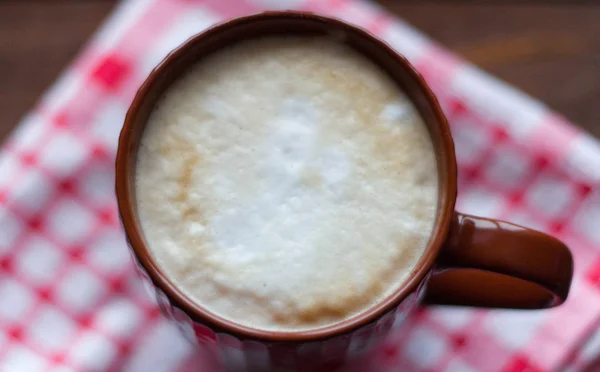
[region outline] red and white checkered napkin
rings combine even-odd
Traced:
[[[548,371],[560,369],[576,371],[600,350],[600,275],[600,148],[594,140],[536,102],[456,58],[401,21],[370,4],[356,0],[196,0],[131,0],[123,2],[69,69],[27,117],[0,153],[0,371],[179,371],[212,370],[202,358],[161,315],[134,272],[119,224],[113,189],[113,164],[119,131],[131,97],[150,70],[169,50],[191,35],[220,20],[274,7],[312,10],[340,17],[366,28],[388,41],[418,67],[437,93],[453,128],[459,166],[459,210],[475,214],[502,218],[546,231],[565,241],[573,250],[577,267],[571,295],[565,306],[548,311],[486,311],[470,309],[429,309],[416,314],[405,345],[393,341],[383,346],[361,370],[402,371]]]

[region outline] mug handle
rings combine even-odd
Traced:
[[[560,241],[548,235],[507,222],[463,214],[456,211],[448,237],[438,257],[437,264],[428,283],[424,298],[424,304],[472,306],[481,307],[522,309],[538,309],[556,306],[564,302],[568,294],[573,272],[573,259],[568,247]]]

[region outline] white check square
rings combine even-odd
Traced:
[[[10,193],[8,193],[7,198],[17,209],[30,215],[39,212],[44,208],[54,195],[55,191],[55,187],[52,181],[38,169],[33,168],[25,169],[23,176],[19,178],[11,189]]]
[[[96,321],[96,326],[104,332],[113,337],[120,339],[130,338],[138,328],[143,320],[144,314],[136,305],[129,300],[123,297],[117,297],[98,310]]]
[[[21,252],[16,259],[16,270],[30,283],[40,286],[48,285],[52,280],[56,278],[60,270],[64,263],[65,259],[63,252],[53,244],[45,239],[41,236],[34,234],[30,234],[24,244]]]
[[[31,350],[21,345],[15,344],[10,347],[0,362],[0,370],[8,372],[43,372],[47,371],[47,362],[43,357]]]
[[[105,371],[109,370],[110,365],[117,353],[117,348],[109,339],[97,333],[88,331],[82,334],[71,350],[69,356],[69,360],[75,364],[78,368],[78,370],[91,371]]]
[[[506,148],[506,146],[498,146],[494,148],[492,158],[485,168],[485,172],[486,180],[491,183],[508,191],[518,190],[522,187],[524,182],[530,174],[533,168],[532,158],[526,154],[524,154],[511,148]]]
[[[42,150],[40,156],[40,165],[50,172],[56,177],[65,177],[75,172],[85,161],[89,152],[88,147],[78,138],[65,131],[61,131],[53,135],[50,141]]]
[[[573,184],[563,177],[554,172],[542,172],[528,188],[525,196],[525,200],[528,206],[534,210],[536,214],[544,218],[549,219],[560,217],[569,205],[575,201],[576,196]]]
[[[426,369],[429,368],[435,368],[442,359],[448,347],[443,339],[431,329],[424,327],[419,327],[410,334],[406,347],[404,350],[404,355],[411,363],[420,368]]]
[[[119,230],[112,228],[105,228],[99,233],[86,251],[87,262],[103,273],[109,275],[115,275],[120,273],[129,268],[133,264],[125,238]]]
[[[115,199],[114,192],[114,163],[108,159],[94,159],[89,162],[84,170],[78,174],[76,182],[77,192],[88,202],[99,208],[105,208],[114,203]]]
[[[500,341],[511,350],[515,350],[526,346],[530,341],[537,330],[539,325],[543,322],[546,317],[547,313],[542,310],[534,311],[512,311],[506,310],[501,312],[495,312],[491,313],[485,318],[484,327],[494,338]]]
[[[106,285],[103,280],[99,278],[84,267],[79,265],[73,265],[60,282],[56,290],[56,294],[57,300],[71,312],[80,313],[92,310],[105,294],[107,290]]]
[[[88,237],[96,222],[95,216],[86,208],[72,199],[62,198],[48,216],[48,228],[51,233],[63,243],[71,245],[79,243],[84,239]]]
[[[22,320],[24,315],[28,313],[30,309],[34,306],[35,299],[35,295],[32,290],[23,284],[11,278],[3,278],[0,282],[0,321],[9,323]]]
[[[45,352],[50,353],[56,353],[69,347],[69,343],[77,333],[77,325],[71,318],[52,306],[46,306],[35,314],[35,318],[31,320],[31,323],[27,330],[28,334],[28,340]]]
[[[600,192],[595,192],[595,193],[587,197],[577,212],[574,219],[571,224],[576,231],[578,231],[586,237],[592,244],[600,244],[600,230],[599,226],[600,216]]]
[[[0,256],[7,254],[11,252],[16,241],[22,235],[24,228],[23,224],[20,219],[7,209],[0,205]]]

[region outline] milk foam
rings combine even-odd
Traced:
[[[405,281],[425,248],[434,223],[437,200],[437,172],[433,148],[426,128],[412,104],[382,71],[363,57],[343,45],[322,39],[271,38],[242,43],[217,53],[198,64],[172,86],[153,111],[143,137],[137,164],[137,199],[141,226],[153,256],[175,283],[194,300],[216,314],[251,327],[273,330],[314,329],[347,319],[382,299]]]

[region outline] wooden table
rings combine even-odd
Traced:
[[[380,0],[381,4],[419,28],[455,52],[544,102],[600,138],[600,55],[600,2],[569,6],[567,2],[538,1],[524,5],[517,2],[508,4],[499,0],[497,5],[471,1],[436,1]],[[2,90],[0,105],[0,139],[4,137],[43,92],[54,80],[115,5],[115,0],[16,0],[0,2],[0,86]]]

